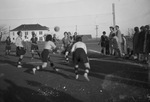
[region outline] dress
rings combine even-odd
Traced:
[[[135,32],[133,38],[133,52],[134,54],[138,54],[140,49],[139,48],[139,32]]]
[[[101,47],[106,47],[106,44],[107,36],[103,35],[101,37]]]
[[[150,30],[149,30],[147,31],[146,32],[147,36],[146,41],[146,46],[145,51],[146,53],[150,53]]]
[[[139,49],[139,53],[143,54],[144,52],[143,53],[144,45],[145,33],[145,31],[141,31],[139,34],[139,45],[138,43]]]

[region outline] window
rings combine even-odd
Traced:
[[[13,33],[13,37],[15,35],[14,31]]]
[[[44,33],[41,31],[39,31],[39,35],[42,35]]]
[[[25,32],[25,36],[29,35],[28,34],[28,32]]]

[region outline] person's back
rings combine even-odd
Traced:
[[[56,44],[55,46],[54,42],[50,41],[46,41],[44,45],[44,49],[46,49],[50,51],[51,51],[56,48]]]
[[[82,42],[79,41],[77,42],[73,45],[72,50],[71,52],[75,51],[77,48],[81,48],[84,49],[84,50],[87,55],[87,51],[86,44]]]
[[[82,38],[80,37],[79,37],[75,40],[77,41],[73,46],[71,50],[72,54],[72,58],[74,65],[74,66],[76,77],[77,80],[79,77],[78,73],[79,63],[80,63],[84,64],[85,70],[84,76],[87,81],[90,81],[88,77],[89,69],[90,71],[90,66],[87,54],[87,51],[86,44],[82,42]]]

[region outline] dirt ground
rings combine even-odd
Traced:
[[[90,80],[88,83],[83,76],[84,70],[82,64],[79,73],[79,78],[77,81],[75,78],[74,70],[73,66],[71,62],[69,64],[65,63],[63,55],[55,54],[51,54],[51,58],[55,63],[60,72],[54,72],[50,66],[45,69],[41,71],[37,71],[35,75],[33,75],[31,69],[36,66],[41,64],[40,58],[36,55],[35,59],[31,60],[31,55],[28,51],[23,60],[23,68],[17,68],[16,63],[18,59],[15,55],[14,48],[13,49],[10,56],[4,56],[4,45],[0,45],[0,102],[149,102],[150,92],[148,84],[148,71],[147,66],[133,61],[118,58],[111,56],[104,56],[98,53],[92,52],[96,50],[99,51],[98,44],[91,42],[93,43],[88,43],[88,56],[89,54],[91,68],[89,76]]]

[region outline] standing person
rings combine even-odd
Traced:
[[[120,52],[121,57],[120,55],[121,58],[122,56],[122,53],[121,44],[123,41],[122,42],[121,32],[118,25],[115,26],[116,31],[116,35],[118,38],[118,45]]]
[[[56,34],[53,34],[53,41],[56,46],[57,41]]]
[[[145,28],[145,35],[144,48],[144,59],[146,63],[148,62],[150,50],[150,34],[149,25],[146,25]]]
[[[79,63],[83,63],[85,68],[85,71],[84,76],[87,81],[90,81],[88,77],[89,72],[90,68],[90,66],[87,54],[87,49],[86,44],[82,42],[82,38],[81,37],[77,37],[76,41],[77,41],[73,46],[71,50],[73,56],[72,57],[74,65],[76,77],[77,80],[79,77],[78,73]]]
[[[121,34],[122,40],[121,46],[122,48],[122,54],[123,56],[127,54],[127,50],[126,37],[125,39],[124,34]]]
[[[114,31],[114,27],[111,26],[110,28],[109,41],[109,49],[110,55],[113,55],[114,54],[112,41],[113,37],[112,38],[112,34],[116,33]]]
[[[26,52],[23,40],[22,39],[22,33],[23,32],[19,31],[17,32],[18,36],[16,39],[15,46],[16,44],[17,53],[19,57],[17,65],[18,68],[21,68],[22,67],[21,63],[22,64],[21,62],[24,56],[24,55]]]
[[[72,35],[71,37],[71,32],[68,32],[69,43],[70,47],[69,52],[71,51],[71,48],[74,42],[73,37]]]
[[[53,36],[52,40],[56,46],[57,46],[57,43],[58,39],[56,38],[56,34],[53,34]],[[53,50],[53,54],[55,54],[58,50],[60,48],[57,47],[57,48]]]
[[[70,37],[69,39],[68,34],[67,32],[64,32],[64,36],[62,40],[63,45],[62,43],[62,45],[64,49],[65,59],[68,64],[69,61],[69,55],[68,57],[69,53],[70,41]]]
[[[71,36],[71,32],[68,32],[68,37],[70,40],[71,44],[72,44],[74,40],[73,41],[73,36]]]
[[[54,69],[52,70],[58,71],[58,68],[57,70],[54,64],[50,58],[50,53],[54,51],[53,50],[57,47],[56,46],[53,42],[52,40],[52,36],[51,35],[47,35],[45,41],[46,41],[44,47],[44,49],[41,54],[43,64],[39,66],[37,66],[37,67],[32,69],[34,75],[37,70],[41,70],[47,67],[48,62],[50,62],[50,66]]]
[[[106,42],[107,38],[106,33],[107,32],[103,31],[103,35],[101,37],[99,44],[101,44],[101,49],[102,47],[101,51],[105,56],[106,54]]]
[[[110,54],[109,49],[109,39],[107,35],[106,38],[106,55],[109,55]]]
[[[134,30],[135,32],[133,36],[133,53],[135,57],[136,55],[138,60],[139,58],[139,38],[140,40],[139,35],[139,28],[138,27],[134,27]]]
[[[143,57],[144,51],[143,53],[144,45],[145,34],[145,30],[144,26],[142,26],[140,27],[139,40],[139,46],[138,44],[139,48],[139,61],[143,61]]]
[[[74,32],[73,39],[73,43],[77,42],[76,41],[77,36],[77,32]]]
[[[6,42],[5,53],[5,55],[10,55],[11,45],[11,40],[9,36],[8,36],[5,42]]]
[[[1,43],[2,36],[2,32],[0,32],[0,41]]]
[[[31,45],[31,50],[32,58],[30,59],[34,59],[34,52],[38,52],[37,53],[40,58],[40,54],[39,49],[37,44],[38,38],[36,36],[35,32],[32,32]]]
[[[120,57],[121,56],[120,53],[118,42],[118,38],[114,32],[112,35],[113,39],[112,37],[112,44],[115,56],[116,56],[116,55]]]

